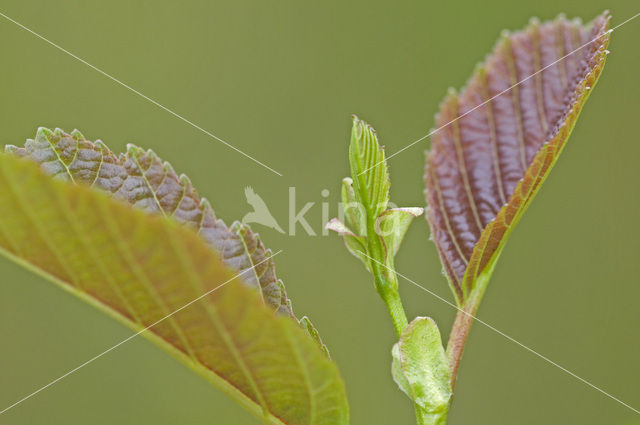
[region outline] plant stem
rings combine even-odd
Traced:
[[[390,314],[391,319],[399,339],[404,330],[408,325],[408,320],[405,312],[402,303],[397,287],[397,282],[389,282],[386,276],[382,274],[379,267],[374,267],[375,279],[375,285],[378,292],[385,303]],[[417,425],[445,425],[446,421],[446,414],[444,421],[440,420],[432,415],[427,413],[417,403],[413,403],[416,417]],[[395,276],[395,272],[393,272],[392,276]]]
[[[368,239],[368,247],[373,257],[369,263],[374,277],[376,290],[384,302],[389,312],[394,328],[399,339],[401,338],[403,332],[408,325],[408,321],[398,289],[398,283],[393,262],[391,262],[391,267],[384,265],[384,258],[381,240],[377,237],[373,237]],[[443,421],[434,421],[434,417],[426,412],[417,403],[413,403],[416,415],[417,425],[445,425],[446,419],[446,413]],[[375,231],[374,220],[368,220],[368,231],[370,235],[377,235]]]
[[[471,325],[473,321],[473,317],[464,310],[458,310],[455,318],[449,338],[447,346],[447,356],[450,367],[451,388],[454,389],[456,381],[459,366]]]
[[[440,413],[429,413],[416,404],[414,404],[416,416],[417,425],[446,425],[447,415],[448,412]]]
[[[458,369],[473,320],[478,308],[486,287],[486,282],[483,282],[471,295],[464,304],[457,312],[448,341],[446,353],[450,367],[451,388],[454,389],[456,381]]]
[[[381,237],[377,234],[375,226],[375,219],[368,218],[367,223],[367,227],[368,235],[372,235],[368,239],[368,246],[372,261],[370,261],[371,270],[374,276],[376,289],[379,294],[385,303],[389,312],[398,337],[400,337],[408,324],[408,322],[398,290],[398,283],[397,278],[392,261],[390,266],[385,265],[386,250],[383,247]]]
[[[408,324],[408,320],[405,312],[403,307],[401,299],[397,290],[394,290],[386,297],[385,302],[389,311],[392,321],[398,337],[400,337],[402,333]]]

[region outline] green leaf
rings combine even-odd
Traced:
[[[328,230],[334,231],[342,236],[345,243],[345,245],[350,253],[361,260],[364,264],[366,268],[370,271],[370,259],[365,255],[367,251],[367,244],[366,237],[362,236],[358,236],[351,231],[346,225],[337,219],[335,218],[330,220],[325,227]]]
[[[380,214],[376,222],[376,232],[383,240],[385,247],[387,260],[391,259],[395,256],[410,225],[414,218],[420,216],[424,212],[423,208],[411,207],[406,208],[401,208],[389,209]]]
[[[244,269],[241,275],[228,268],[229,258],[224,262],[210,246],[211,232],[224,230],[209,212],[198,217],[209,221],[200,226],[183,225],[167,216],[189,218],[188,212],[199,215],[189,182],[174,182],[172,173],[158,170],[151,154],[134,150],[116,159],[102,148],[77,150],[69,156],[77,142],[85,143],[77,133],[67,142],[72,150],[33,150],[32,154],[47,172],[56,172],[56,180],[42,173],[35,163],[0,153],[0,252],[103,311],[137,332],[150,328],[142,334],[222,390],[268,424],[329,425],[348,423],[348,409],[344,387],[337,368],[292,318],[274,313],[273,305],[265,304],[263,292],[250,289],[245,280],[253,269]],[[173,185],[184,188],[183,198],[180,202],[159,190],[149,191],[158,176],[156,170]],[[85,185],[69,184],[70,179],[96,181],[122,195],[116,199]],[[179,206],[168,214],[147,214],[151,206]],[[132,208],[120,200],[125,197],[141,208]],[[264,275],[264,263],[257,262],[255,267]],[[143,168],[146,172],[120,174]],[[209,295],[189,304],[210,291]],[[155,193],[152,203],[148,193]]]
[[[307,334],[315,341],[318,346],[327,357],[330,358],[330,354],[328,349],[322,340],[317,330],[308,317],[305,316],[300,319],[300,323]]]
[[[430,317],[418,317],[411,322],[403,332],[399,342],[394,345],[392,352],[393,357],[392,372],[394,379],[402,391],[406,393],[421,409],[424,424],[436,424],[445,423],[452,392],[450,382],[449,367],[437,325]]]
[[[113,196],[149,213],[165,215],[197,231],[221,256],[230,267],[241,272],[247,271],[243,278],[248,285],[261,289],[264,302],[284,314],[293,317],[291,306],[281,281],[276,277],[274,261],[270,259],[271,252],[265,248],[258,235],[247,226],[235,221],[230,227],[217,218],[207,199],[201,199],[187,177],[176,173],[168,162],[164,162],[151,150],[146,151],[130,144],[126,154],[115,155],[100,141],[93,142],[86,140],[82,134],[76,130],[69,134],[59,129],[53,131],[40,127],[34,140],[27,140],[24,147],[6,146],[7,151],[32,160],[40,164],[43,171],[59,179],[89,186],[108,192]]]
[[[386,209],[389,198],[389,189],[390,185],[388,171],[383,149],[379,145],[375,130],[367,123],[353,115],[353,123],[349,154],[351,173],[353,180],[356,200],[362,204],[367,212],[368,218],[373,221]]]
[[[511,34],[506,32],[484,64],[480,65],[460,94],[451,91],[441,106],[436,122],[437,129],[432,138],[432,148],[427,157],[425,173],[428,223],[456,299],[460,307],[473,300],[468,312],[472,314],[484,291],[494,266],[511,232],[549,174],[570,135],[583,106],[598,80],[605,63],[610,33],[608,29],[609,16],[606,12],[586,26],[579,21],[568,21],[563,17],[544,23],[534,20],[525,30]]]
[[[354,235],[359,236],[367,236],[367,230],[366,213],[362,203],[358,201],[358,198],[355,193],[353,186],[353,180],[348,177],[344,177],[342,184],[342,206],[345,216],[347,225],[353,230]]]

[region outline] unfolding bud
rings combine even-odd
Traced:
[[[327,223],[326,229],[334,231],[343,236],[345,244],[351,253],[362,260],[368,270],[377,275],[377,284],[397,289],[397,280],[395,276],[393,260],[412,220],[423,213],[423,208],[396,208],[388,209],[390,183],[384,151],[379,144],[375,131],[370,125],[354,116],[349,152],[350,167],[352,176],[343,178],[341,191],[344,217],[344,222],[334,219]]]
[[[395,381],[403,392],[420,407],[419,413],[423,418],[423,424],[444,424],[446,419],[452,392],[449,367],[437,325],[430,317],[416,317],[405,329],[400,337],[400,341],[393,346],[392,353],[392,374]]]

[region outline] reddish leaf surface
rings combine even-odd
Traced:
[[[178,175],[169,163],[163,161],[151,150],[147,151],[129,144],[127,153],[116,155],[100,141],[90,142],[77,130],[69,134],[59,129],[52,131],[40,127],[35,138],[26,142],[24,147],[7,146],[7,150],[19,156],[28,158],[40,164],[43,171],[59,179],[87,185],[105,191],[118,199],[152,214],[165,215],[195,230],[217,251],[228,266],[240,272],[246,272],[244,279],[248,285],[260,289],[265,303],[281,313],[294,317],[283,283],[276,277],[271,251],[265,248],[258,234],[252,232],[248,226],[238,222],[228,226],[216,216],[208,201],[200,197],[188,178],[184,175]]]
[[[428,208],[427,217],[433,237],[457,300],[461,304],[465,301],[483,271],[490,270],[498,256],[508,235],[533,197],[560,153],[588,96],[596,82],[604,65],[607,53],[609,16],[606,12],[587,25],[560,17],[553,21],[542,23],[534,21],[523,31],[504,35],[484,64],[478,67],[465,88],[459,94],[451,92],[444,101],[436,118],[436,127],[446,126],[432,136],[432,148],[427,158],[425,177]]]

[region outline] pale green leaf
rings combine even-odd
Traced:
[[[364,206],[369,218],[372,222],[386,209],[389,198],[389,190],[390,184],[387,166],[383,149],[379,145],[375,130],[367,123],[354,116],[349,152],[350,166],[357,200]]]
[[[300,323],[303,328],[306,332],[316,343],[327,357],[330,358],[330,354],[328,349],[322,340],[317,330],[313,324],[307,316],[305,316],[300,319]]]
[[[354,234],[358,236],[367,236],[366,219],[366,213],[363,204],[359,202],[353,187],[353,180],[348,177],[344,177],[342,184],[342,206],[347,225],[352,229]]]
[[[360,259],[368,270],[370,270],[370,261],[366,254],[367,250],[367,242],[365,236],[358,236],[351,231],[346,225],[337,219],[335,218],[330,220],[325,227],[329,230],[334,231],[342,236],[346,246],[350,253]]]
[[[423,208],[411,207],[405,208],[397,208],[387,210],[380,214],[376,221],[376,231],[383,241],[385,246],[386,251],[387,261],[392,260],[395,256],[410,225],[414,218],[420,216],[424,212]]]
[[[411,322],[403,332],[399,342],[394,345],[392,352],[393,357],[392,370],[394,379],[401,389],[419,406],[424,410],[424,414],[437,418],[445,419],[452,393],[449,374],[449,368],[438,328],[434,321],[427,317],[418,317]],[[427,423],[439,423],[433,421]]]
[[[336,367],[292,318],[277,314],[262,299],[261,292],[250,289],[243,280],[252,269],[244,269],[241,275],[229,269],[207,242],[193,230],[219,231],[214,222],[199,226],[181,225],[167,215],[186,217],[186,213],[200,210],[188,207],[189,201],[172,202],[161,196],[151,200],[147,195],[156,175],[143,161],[153,162],[149,154],[131,152],[127,160],[114,162],[111,155],[90,148],[78,150],[70,157],[67,150],[34,150],[33,155],[47,172],[60,171],[56,180],[42,173],[34,162],[0,153],[0,252],[117,319],[136,332],[151,327],[142,334],[219,388],[267,423],[294,425],[331,425],[348,423],[348,408],[343,384]],[[179,206],[169,214],[149,214],[85,185],[72,185],[67,180],[99,180],[106,170],[135,168],[135,158],[146,172],[118,183],[121,191],[146,210],[150,204]],[[114,187],[121,175],[117,173],[101,183],[105,188]],[[189,183],[183,182],[185,200],[193,193]],[[76,134],[70,142],[71,148],[84,138]],[[174,184],[172,173],[159,171]],[[188,303],[213,290],[209,295],[185,307]],[[80,162],[101,164],[97,168]],[[213,215],[199,214],[212,220]],[[60,155],[58,160],[46,155]]]

